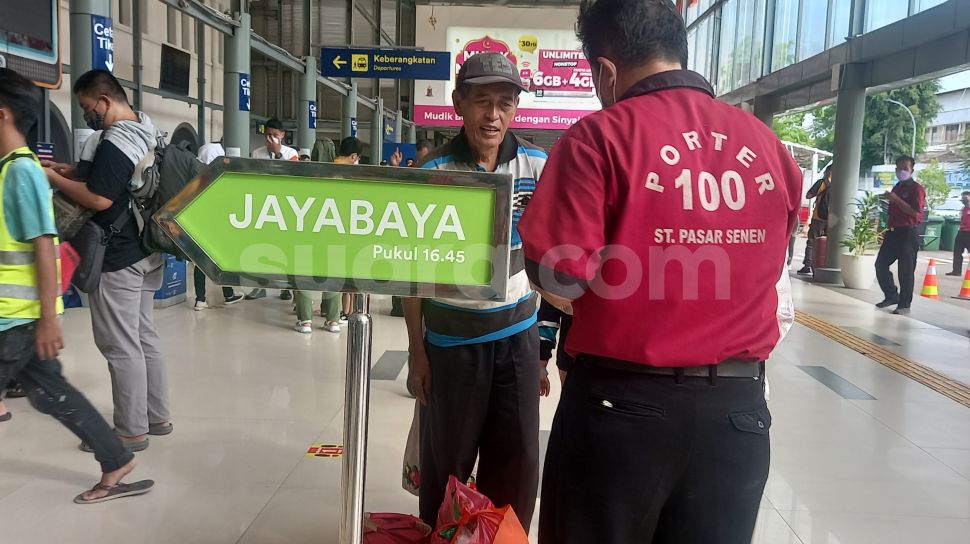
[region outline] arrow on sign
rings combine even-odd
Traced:
[[[105,66],[109,72],[113,72],[113,54],[109,52],[107,60],[105,62]]]
[[[342,68],[342,66],[348,64],[348,61],[346,61],[342,60],[340,55],[339,55],[334,58],[333,63],[333,64],[338,70]]]
[[[428,170],[337,165],[322,163],[226,158],[213,162],[154,218],[167,234],[218,284],[327,291],[341,290],[413,296],[419,293],[448,293],[442,298],[504,299],[506,290],[512,178],[507,175],[451,172],[445,185],[440,173]]]

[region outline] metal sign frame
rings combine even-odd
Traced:
[[[155,219],[193,263],[200,267],[211,280],[221,285],[278,289],[299,289],[330,292],[352,292],[415,297],[505,301],[510,261],[511,201],[513,182],[509,174],[337,164],[299,161],[276,161],[225,157],[215,160],[202,170],[199,176],[155,215]],[[234,272],[221,270],[211,257],[178,223],[178,215],[225,173],[250,173],[366,182],[387,182],[447,186],[486,188],[496,191],[492,238],[495,242],[491,249],[491,277],[489,286],[464,285],[347,278],[328,278]]]

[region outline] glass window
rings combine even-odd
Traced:
[[[736,47],[738,4],[738,0],[729,0],[721,7],[721,30],[719,44],[720,48],[718,60],[718,72],[716,86],[719,95],[734,90],[734,72],[735,60],[737,52]]]
[[[959,136],[958,138],[959,130],[959,124],[946,125],[946,130],[945,143],[951,143],[959,141]]]
[[[178,37],[178,23],[177,10],[169,5],[167,8],[167,40],[169,44],[176,45]]]
[[[865,18],[866,18],[865,31],[868,32],[885,26],[902,19],[908,16],[909,0],[882,0],[874,1],[870,0],[867,4]]]
[[[766,7],[766,0],[740,0],[738,7],[738,18],[736,28],[736,50],[734,67],[733,88],[738,88],[754,81],[762,76]]]
[[[698,17],[701,13],[699,3],[688,2],[688,8],[687,6],[685,21],[687,25],[692,24]]]
[[[697,51],[697,31],[695,26],[695,29],[689,31],[687,36],[688,46],[688,62],[687,69],[697,71],[696,65],[698,56]]]
[[[826,23],[828,6],[826,1],[822,0],[802,1],[801,14],[799,23],[801,28],[798,61],[809,58],[823,51],[825,46]]]
[[[942,4],[948,0],[918,0],[917,7],[917,12],[925,10],[938,5]]]
[[[749,71],[746,75],[746,79],[745,84],[755,81],[763,75],[763,65],[766,15],[766,0],[753,0],[754,10],[752,28],[752,43],[751,66]]]
[[[775,9],[774,36],[772,47],[772,57],[771,70],[775,71],[795,63],[796,57],[796,48],[799,0],[777,0]]]
[[[840,44],[844,42],[849,33],[849,25],[851,14],[852,0],[832,0],[832,13],[829,30],[830,40],[826,47],[832,47]]]
[[[118,0],[118,24],[121,25],[130,27],[132,23],[132,0]]]
[[[181,27],[182,35],[182,47],[188,51],[193,51],[193,41],[194,21],[192,17],[186,13],[182,13],[182,23]]]
[[[754,21],[752,16],[754,0],[740,0],[737,7],[738,13],[736,28],[736,42],[732,85],[733,89],[739,88],[749,81],[752,60],[753,28]]]
[[[711,71],[712,66],[713,42],[711,36],[714,26],[714,17],[708,17],[698,25],[695,61],[695,71],[701,74],[711,82],[713,78]]]

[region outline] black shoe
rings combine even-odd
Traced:
[[[878,308],[886,308],[890,306],[897,305],[899,301],[897,300],[899,299],[886,299],[881,302],[876,304],[877,309]]]
[[[906,315],[910,314],[911,311],[909,307],[904,307],[900,306],[895,309],[892,313],[892,314],[897,315]]]
[[[255,300],[267,297],[266,290],[257,288],[252,290],[249,294],[245,295],[245,300]]]
[[[18,384],[11,387],[6,391],[6,398],[19,398],[26,397],[26,394],[22,387]]]
[[[225,305],[233,305],[240,302],[244,299],[243,295],[235,294],[234,295],[226,299],[225,300]]]
[[[280,294],[280,299],[285,301],[292,300],[293,296],[290,290],[282,290]]]
[[[954,272],[956,271],[947,273],[946,272],[946,276],[952,276],[959,277],[963,275],[959,272]]]
[[[810,275],[814,272],[813,271],[811,266],[806,265],[797,272],[797,274],[802,275]]]

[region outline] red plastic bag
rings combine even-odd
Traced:
[[[446,489],[445,499],[438,514],[437,526],[431,538],[431,544],[528,544],[528,538],[517,517],[511,507],[495,508],[488,498],[464,485],[452,475]]]
[[[66,292],[70,288],[74,274],[80,262],[80,257],[76,250],[67,242],[61,242],[58,247],[60,254],[61,294]]]
[[[427,544],[431,533],[431,528],[416,517],[404,514],[384,513],[365,513],[363,523],[363,544]]]

